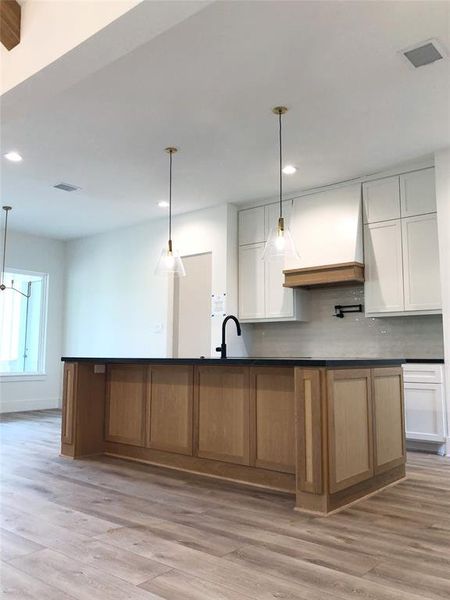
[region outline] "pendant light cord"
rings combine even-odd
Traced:
[[[9,211],[6,209],[4,209],[5,213],[5,224],[4,229],[3,246],[2,267],[1,278],[0,285],[4,285],[5,268],[6,262],[6,251],[7,235],[8,213]]]
[[[172,219],[172,159],[173,153],[171,149],[169,152],[170,167],[169,168],[169,244],[171,243]]]
[[[279,118],[279,202],[280,206],[279,215],[281,219],[283,215],[282,212],[282,196],[283,192],[282,171],[282,114],[281,109],[278,114]]]

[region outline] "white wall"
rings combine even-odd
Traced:
[[[62,366],[60,361],[62,348],[63,334],[64,280],[64,243],[60,241],[9,231],[8,236],[7,261],[6,268],[49,273],[49,284],[47,326],[47,338],[45,362],[45,376],[23,380],[6,381],[0,377],[0,412],[10,412],[24,410],[54,408],[60,406],[61,392],[61,378]]]
[[[446,382],[447,421],[448,425],[447,452],[450,456],[450,147],[444,150],[435,154],[436,199],[437,203],[439,245],[440,257],[441,285],[443,317],[444,347]]]
[[[170,357],[172,350],[172,319],[171,290],[168,280],[154,275],[154,269],[161,250],[165,246],[167,235],[167,220],[163,218],[136,226],[67,242],[67,260],[65,346],[64,354],[68,356],[113,357]],[[230,290],[227,312],[236,312],[236,266],[228,264],[229,241],[227,223],[236,221],[229,216],[236,209],[227,204],[174,217],[173,232],[174,247],[183,255],[212,252],[212,291],[219,294]],[[220,344],[221,318],[211,320],[211,356],[216,356],[215,347]],[[228,339],[231,353],[243,352],[243,345],[237,345],[231,326]],[[232,227],[231,235],[236,236]]]

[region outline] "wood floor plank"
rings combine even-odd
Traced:
[[[45,547],[10,531],[3,529],[0,532],[0,539],[1,559],[5,562],[21,556],[23,556],[44,548]]]
[[[250,596],[244,596],[241,592],[237,592],[218,584],[174,570],[172,570],[167,573],[140,585],[140,587],[147,590],[160,595],[166,600],[198,600],[250,600]]]
[[[1,563],[0,568],[0,589],[2,597],[8,600],[75,600],[75,597],[67,594],[58,589],[51,586],[44,582],[21,571],[9,564],[5,563]]]
[[[102,600],[106,598],[113,600],[160,600],[160,596],[128,583],[115,576],[79,562],[50,549],[45,549],[30,555],[15,559],[9,563],[30,576],[54,587],[66,594],[72,596],[78,600]]]
[[[406,480],[337,514],[324,518],[293,512],[293,497],[102,456],[74,461],[59,457],[60,412],[52,410],[0,416],[2,505],[0,511],[3,570],[2,576],[3,596],[15,600],[157,600],[275,600],[440,600],[450,598],[450,459],[410,452]]]

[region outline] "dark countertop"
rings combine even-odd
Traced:
[[[444,364],[444,358],[413,358],[415,359],[410,358],[409,359],[405,359],[405,363],[432,364]]]
[[[260,366],[296,366],[336,368],[343,367],[397,366],[406,363],[444,363],[443,359],[415,359],[393,358],[326,358],[292,357],[281,358],[271,357],[231,357],[226,359],[214,358],[135,358],[81,357],[62,357],[62,362],[89,362],[99,364],[163,364],[184,365],[188,364],[205,365],[237,365]]]

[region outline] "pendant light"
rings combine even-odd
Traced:
[[[267,261],[288,257],[299,259],[295,244],[290,231],[284,220],[283,213],[283,183],[282,178],[283,174],[282,147],[282,116],[289,110],[283,106],[276,106],[271,111],[278,116],[279,134],[279,217],[270,232],[266,243],[263,255],[263,259]]]
[[[5,283],[5,270],[6,260],[7,238],[8,217],[8,213],[12,210],[12,206],[3,206],[2,208],[5,212],[5,220],[3,242],[2,268],[0,276],[0,291],[11,290],[16,292],[28,299],[31,295],[31,282],[28,282],[27,293],[22,292],[20,289],[14,287],[14,280],[11,281],[11,285],[7,286]]]
[[[164,150],[169,154],[169,203],[168,240],[168,244],[166,248],[163,248],[155,270],[155,274],[160,275],[170,275],[170,274],[181,277],[186,275],[182,260],[178,251],[173,249],[172,240],[172,164],[173,154],[177,152],[177,148],[173,147],[169,147]]]

